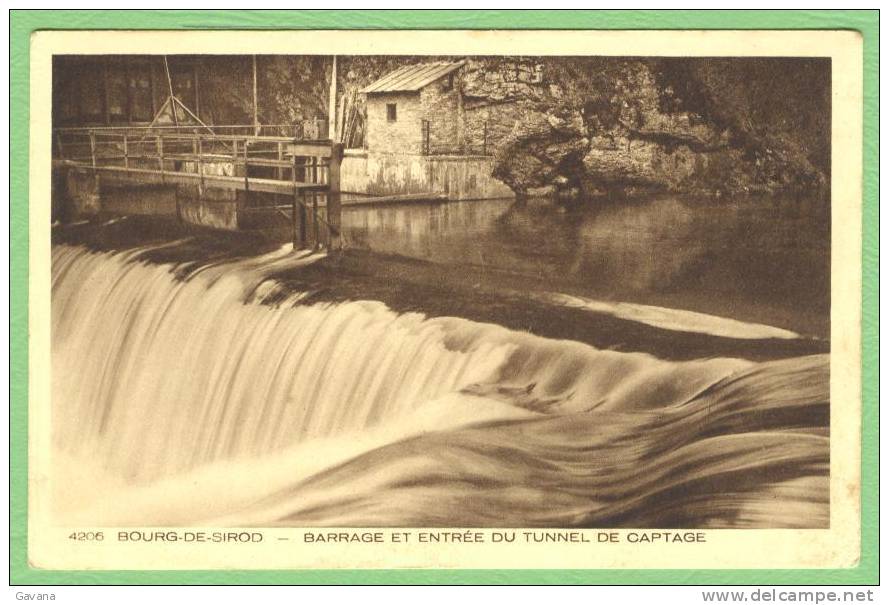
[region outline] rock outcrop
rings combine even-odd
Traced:
[[[662,191],[709,194],[823,190],[827,184],[829,137],[829,86],[815,86],[815,91],[797,86],[781,111],[757,106],[769,103],[774,95],[756,97],[766,82],[751,82],[750,69],[739,69],[738,61],[670,60],[560,58],[539,60],[487,59],[470,61],[463,82],[467,111],[490,107],[489,118],[497,162],[494,175],[520,194],[547,187],[573,190],[584,195]],[[781,71],[801,68],[790,60],[776,60],[758,73],[760,80]],[[806,132],[794,131],[793,109],[816,118]],[[804,66],[810,73],[825,67],[808,64]],[[812,162],[813,155],[822,158],[821,167]],[[824,131],[812,132],[820,124]]]

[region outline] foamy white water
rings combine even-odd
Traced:
[[[54,479],[57,515],[69,521],[117,524],[469,525],[626,524],[688,523],[733,526],[819,524],[826,518],[826,359],[822,356],[763,365],[729,358],[670,363],[645,354],[602,351],[578,342],[551,340],[457,318],[429,318],[417,313],[397,314],[378,301],[302,305],[300,292],[282,297],[270,274],[316,261],[319,255],[291,255],[285,248],[261,257],[201,267],[180,278],[172,267],[139,261],[141,250],[109,254],[64,245],[53,248],[52,330]]]
[[[549,295],[549,300],[562,305],[610,315],[618,318],[637,322],[667,330],[705,334],[740,339],[795,339],[801,336],[793,331],[767,325],[740,321],[729,318],[685,310],[623,302],[607,302],[559,293]]]

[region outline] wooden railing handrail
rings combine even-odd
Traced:
[[[238,124],[230,125],[179,125],[137,125],[132,124],[118,126],[106,125],[84,126],[62,126],[54,127],[53,130],[60,132],[91,130],[125,130],[129,129],[138,130],[155,130],[166,129],[195,130],[236,128],[255,130],[255,125],[249,125]],[[261,128],[280,128],[285,127],[289,128],[295,126],[291,124],[262,124]]]
[[[214,125],[192,124],[138,124],[104,125],[62,126],[53,127],[54,133],[67,134],[81,133],[91,130],[98,132],[122,132],[126,131],[143,133],[160,131],[177,132],[201,132],[211,134],[220,134],[224,131],[241,135],[266,136],[262,132],[277,131],[289,135],[280,134],[276,136],[297,136],[297,130],[302,137],[307,132],[320,132],[322,124],[327,126],[327,120],[317,119],[288,124],[259,124],[259,135],[255,125],[233,124]]]
[[[327,139],[311,140],[289,137],[220,134],[193,131],[197,129],[180,127],[171,132],[165,129],[146,129],[135,132],[131,129],[84,128],[53,132],[54,149],[58,151],[54,161],[92,174],[98,184],[99,174],[140,181],[167,184],[196,184],[201,197],[206,187],[242,190],[248,196],[253,192],[291,195],[294,227],[294,245],[308,241],[306,223],[311,216],[311,235],[316,244],[323,238],[329,243],[339,239],[339,179],[342,145]],[[318,206],[317,194],[327,195],[329,217],[325,218]],[[213,163],[231,165],[219,174],[207,173],[206,166]],[[274,177],[250,175],[250,167],[267,168]]]
[[[153,136],[160,136],[169,141],[190,142],[196,136],[206,141],[210,140],[223,141],[247,141],[263,143],[296,143],[321,147],[329,147],[333,142],[329,139],[305,139],[297,137],[277,136],[271,136],[212,134],[175,133],[171,134],[160,132]],[[74,134],[79,134],[85,137],[92,136],[122,140],[126,133],[122,132],[98,132],[91,130],[85,130]],[[146,131],[138,134],[148,135],[156,131]]]

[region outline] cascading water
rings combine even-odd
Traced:
[[[312,262],[314,257],[295,258],[284,250],[256,258],[203,266],[178,275],[179,266],[144,262],[139,250],[103,254],[78,246],[58,245],[53,248],[52,301],[53,422],[55,510],[61,520],[109,524],[341,525],[348,526],[566,526],[825,527],[828,523],[828,359],[826,354],[761,363],[722,358],[672,363],[645,354],[599,350],[579,342],[554,340],[452,317],[429,318],[417,313],[398,314],[379,302],[358,301],[335,304],[302,304],[302,295],[282,293],[270,274]]]

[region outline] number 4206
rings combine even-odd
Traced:
[[[73,532],[67,537],[72,540],[79,541],[103,541],[104,537],[103,532],[99,531],[92,531],[86,532],[80,531],[82,532]]]

